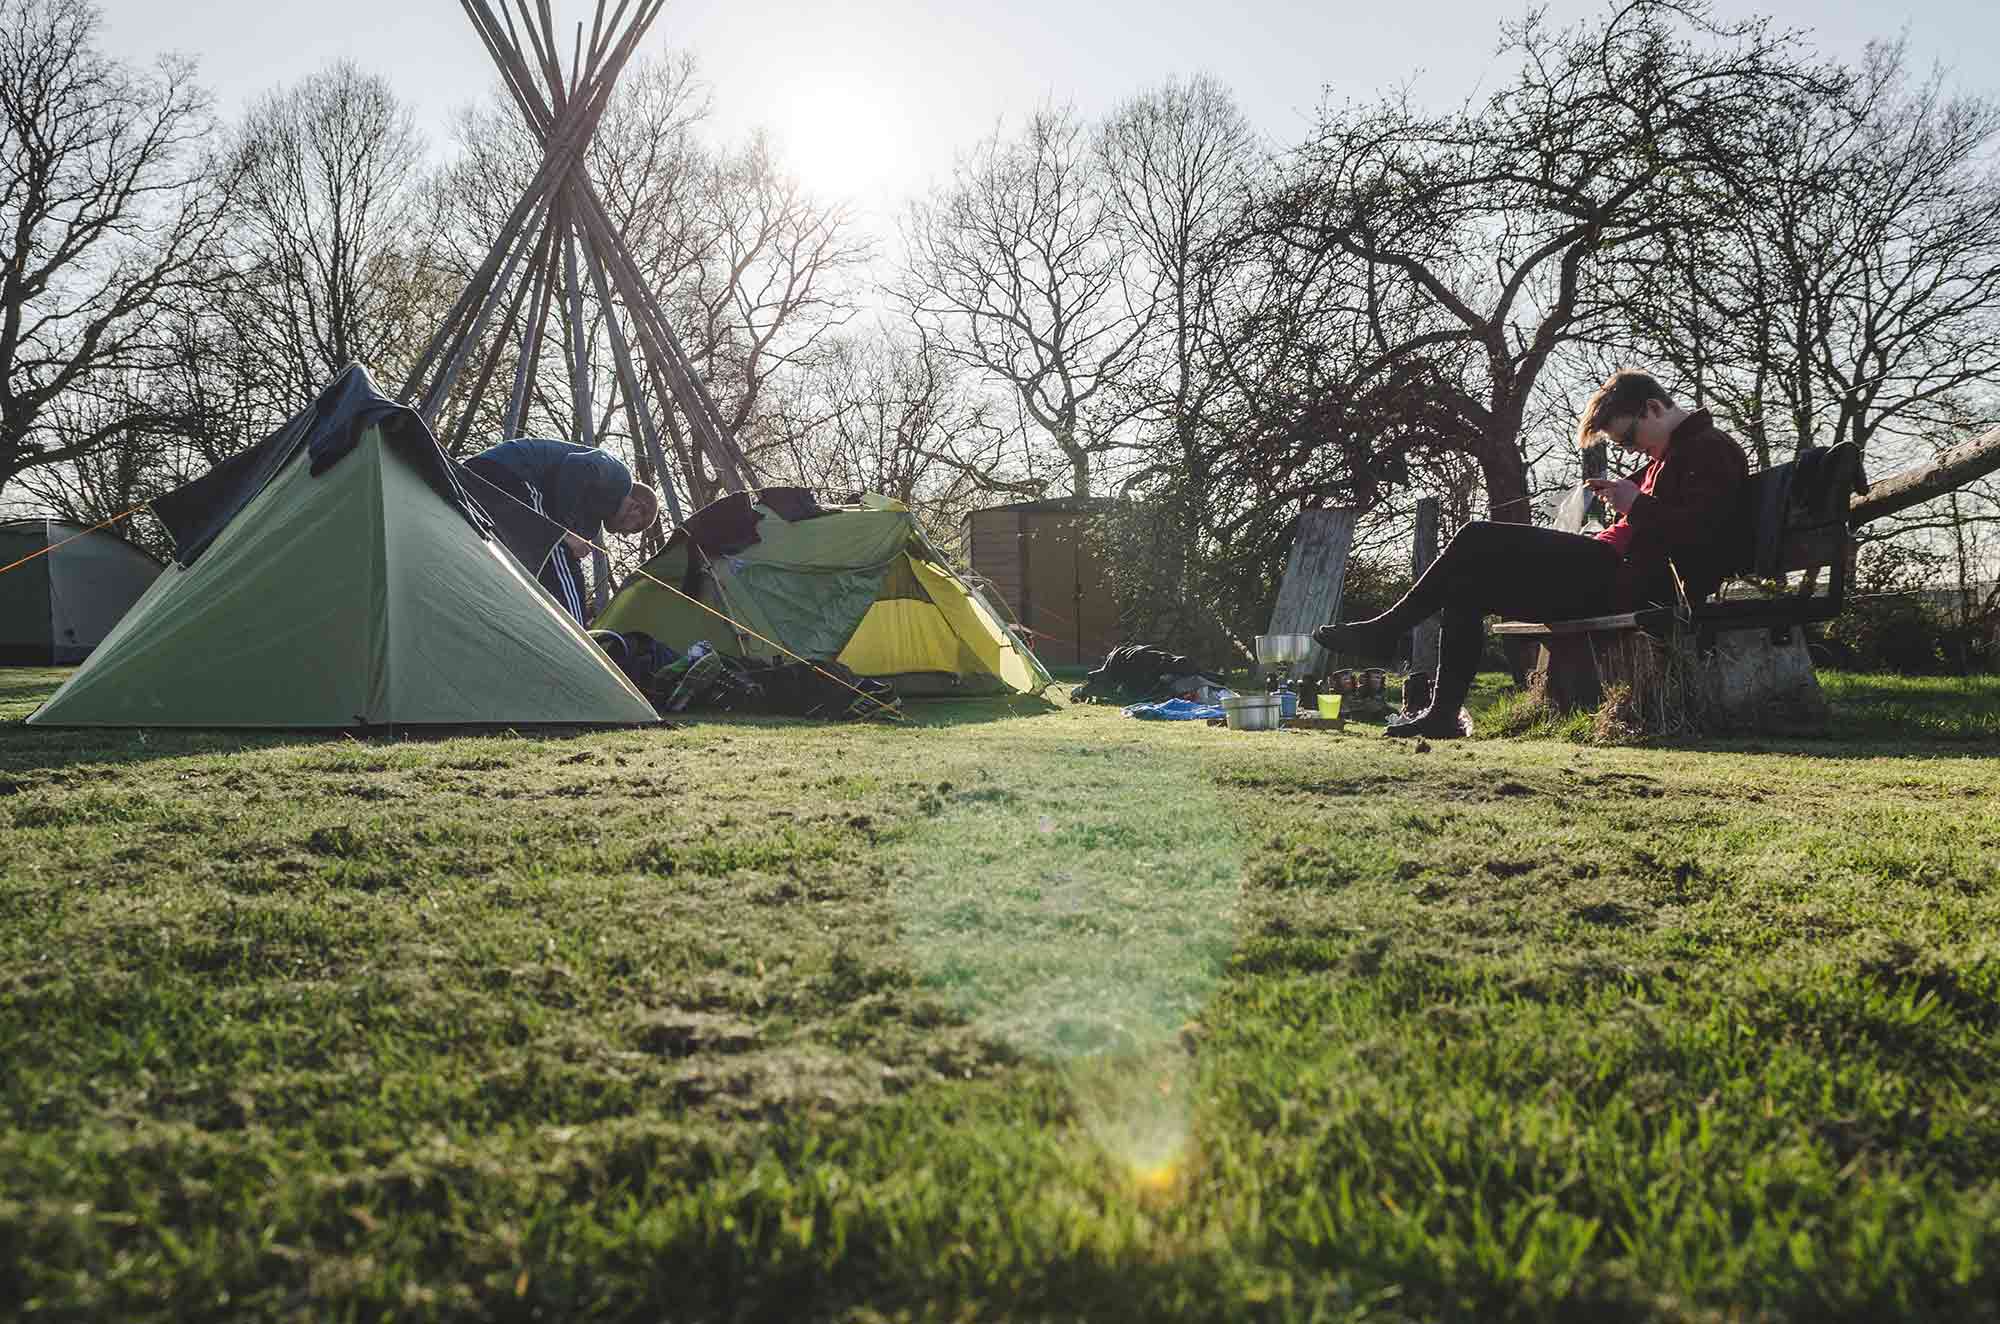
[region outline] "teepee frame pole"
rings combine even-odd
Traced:
[[[417,411],[427,424],[434,424],[438,413],[454,385],[468,355],[480,343],[492,311],[508,292],[524,249],[517,247],[512,251],[497,278],[487,289],[468,330],[447,355],[443,368],[420,404]],[[545,210],[539,218],[544,229],[551,221]]]
[[[576,259],[574,237],[568,228],[568,216],[561,217],[565,227],[560,239],[563,255],[566,318],[569,331],[567,342],[569,351],[572,398],[576,415],[575,424],[581,443],[595,447],[594,405],[588,342],[588,329],[584,323],[581,287]]]
[[[448,454],[458,455],[478,412],[478,402],[483,399],[531,288],[532,281],[525,278],[516,283],[506,315],[485,352],[480,372],[454,427],[446,449]],[[530,266],[531,271],[540,265],[552,232],[545,226]]]
[[[510,256],[518,256],[520,231],[530,218],[547,206],[557,182],[574,166],[607,100],[611,83],[609,77],[630,53],[630,42],[625,42],[615,54],[606,79],[596,95],[563,121],[547,139],[545,160],[526,191],[502,225],[498,239],[413,370],[398,397],[406,404],[416,392],[433,362],[446,346],[463,340],[469,314],[484,300],[497,273]]]
[[[633,365],[629,346],[610,296],[601,260],[586,235],[582,240],[583,254],[597,300],[604,309],[614,362],[635,442],[644,446],[649,468],[663,495],[673,522],[679,525],[684,519],[675,485],[665,459],[650,407],[644,396],[642,385]]]
[[[525,416],[553,303],[562,299],[568,365],[579,440],[594,445],[598,432],[584,281],[604,317],[616,376],[604,423],[615,417],[621,393],[628,422],[676,523],[685,515],[658,424],[664,423],[677,464],[698,499],[720,487],[741,490],[755,478],[751,465],[588,176],[588,144],[622,70],[667,0],[595,0],[587,42],[582,22],[576,23],[566,72],[550,0],[459,0],[530,131],[542,144],[544,160],[404,388],[405,400],[421,393],[428,418],[442,406],[496,308],[506,305],[503,342],[524,305],[528,309],[502,432],[515,436]],[[497,367],[498,341],[480,371],[474,395],[482,397]],[[456,435],[462,439],[476,404],[469,405]],[[516,265],[532,249],[527,271],[516,281]]]

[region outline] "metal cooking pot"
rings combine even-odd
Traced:
[[[1232,696],[1222,701],[1226,724],[1232,730],[1276,730],[1281,718],[1281,698],[1275,693],[1252,693]]]
[[[1306,660],[1311,654],[1313,642],[1309,634],[1258,635],[1255,640],[1255,648],[1258,664],[1263,667],[1286,665]]]

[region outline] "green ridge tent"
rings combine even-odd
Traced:
[[[757,634],[810,660],[836,660],[863,676],[888,680],[908,695],[1036,693],[1054,682],[1042,664],[926,541],[905,504],[870,494],[849,505],[825,507],[803,488],[769,488],[724,496],[691,516],[658,554],[624,584],[593,625],[614,631],[642,631],[683,652],[696,640],[708,640],[721,652],[764,661],[783,657]]]
[[[0,523],[0,566],[15,566],[0,576],[0,665],[68,665],[84,660],[161,572],[160,564],[140,549],[111,534],[52,520],[34,519]]]
[[[343,727],[418,724],[649,723],[658,719],[649,704],[535,581],[464,487],[415,413],[381,396],[360,367],[353,367],[273,438],[153,505],[177,540],[176,558],[88,660],[28,721],[49,726],[155,726]]]

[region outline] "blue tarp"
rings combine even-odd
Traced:
[[[1158,702],[1132,705],[1121,710],[1126,716],[1149,720],[1178,721],[1193,721],[1224,718],[1224,712],[1220,706],[1200,704],[1189,700],[1176,698]]]

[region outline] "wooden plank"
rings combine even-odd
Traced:
[[[1494,634],[1524,637],[1585,633],[1636,628],[1639,620],[1639,613],[1622,613],[1610,615],[1553,622],[1499,622],[1493,628]]]
[[[1439,553],[1440,519],[1440,501],[1433,496],[1418,499],[1416,507],[1412,557],[1412,577],[1414,583],[1435,561]],[[1437,616],[1433,615],[1417,625],[1411,635],[1411,672],[1421,674],[1434,673],[1437,667],[1441,624]]]
[[[1301,512],[1266,634],[1306,634],[1337,619],[1344,585],[1344,572],[1357,515],[1353,508],[1336,508]],[[1307,661],[1293,665],[1292,677],[1324,673],[1329,659],[1325,652],[1315,644]]]

